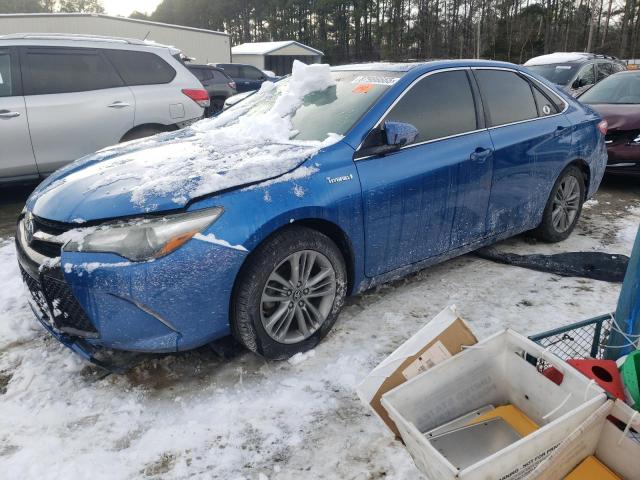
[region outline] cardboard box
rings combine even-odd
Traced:
[[[441,312],[379,364],[363,381],[357,388],[358,395],[363,402],[368,405],[396,436],[400,437],[399,431],[381,404],[381,399],[384,394],[437,364],[462,351],[463,347],[477,344],[477,339],[467,324],[458,314],[454,306],[449,306]]]

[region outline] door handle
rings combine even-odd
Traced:
[[[492,155],[493,151],[492,149],[478,147],[475,151],[470,154],[470,160],[479,163],[483,163]]]
[[[111,104],[107,106],[110,108],[118,108],[116,109],[128,107],[130,106],[130,104],[125,102],[120,101],[116,101]]]
[[[20,113],[7,110],[0,110],[0,118],[14,118],[20,116]]]
[[[561,125],[558,125],[554,133],[556,134],[554,135],[561,135],[564,131],[566,127]]]

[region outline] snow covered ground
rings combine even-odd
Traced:
[[[455,303],[480,338],[508,326],[528,334],[614,310],[620,285],[584,279],[566,278],[492,263],[468,255],[428,269],[417,274],[350,299],[331,334],[315,350],[286,362],[267,362],[246,352],[224,361],[208,348],[180,355],[150,358],[126,374],[101,377],[99,371],[84,363],[38,328],[26,304],[11,239],[6,237],[0,244],[0,476],[7,479],[60,478],[126,479],[130,478],[283,479],[412,479],[421,478],[406,450],[358,400],[354,387],[379,362],[444,307]],[[556,245],[535,244],[521,236],[502,243],[501,247],[518,253],[596,250],[629,254],[640,218],[640,197],[636,193],[622,197],[608,190],[588,204],[576,233],[567,241]]]

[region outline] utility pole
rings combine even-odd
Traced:
[[[593,34],[594,34],[596,19],[597,18],[596,13],[596,0],[592,0],[591,9],[591,19],[588,37],[588,42],[586,48],[586,52],[590,53],[592,48]]]
[[[476,59],[480,59],[481,51],[481,18],[480,18],[477,23],[477,31],[476,52]]]

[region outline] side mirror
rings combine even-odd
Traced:
[[[385,121],[384,124],[384,129],[388,146],[395,146],[399,148],[415,141],[419,133],[416,127],[408,123],[401,122]]]
[[[373,156],[383,156],[387,154],[398,150],[403,146],[412,143],[417,137],[419,133],[416,127],[407,123],[399,122],[385,121],[381,129],[377,128],[371,132],[365,141],[365,144],[370,145],[363,148],[356,153],[355,158],[359,158]]]

